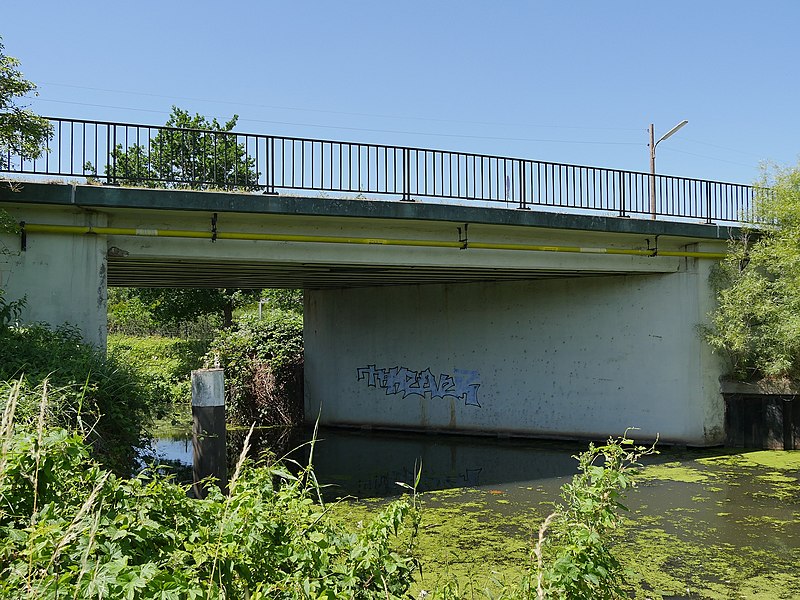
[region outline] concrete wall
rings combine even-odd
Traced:
[[[723,406],[718,381],[720,366],[696,331],[711,307],[712,297],[707,281],[711,262],[686,258],[680,271],[672,274],[579,278],[515,282],[389,287],[307,292],[305,318],[306,417],[313,421],[319,412],[322,423],[563,437],[600,437],[622,434],[628,426],[640,427],[639,435],[649,439],[658,433],[663,440],[694,445],[717,444],[723,442]]]
[[[69,323],[78,327],[86,341],[104,348],[106,343],[107,326],[106,309],[107,294],[106,283],[106,240],[104,236],[90,235],[74,236],[38,234],[28,236],[26,250],[21,252],[19,235],[3,235],[0,241],[7,249],[6,255],[0,258],[0,281],[7,301],[26,297],[27,305],[21,317],[22,322],[45,322],[54,326]],[[106,220],[100,215],[65,210],[51,212],[49,222],[54,224],[103,226]]]

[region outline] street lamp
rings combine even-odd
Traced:
[[[650,141],[649,145],[650,149],[650,210],[652,219],[656,219],[655,174],[656,176],[655,166],[656,148],[659,143],[669,138],[688,123],[688,120],[683,120],[671,129],[658,140],[654,142],[654,125],[650,123],[649,133],[650,137]]]

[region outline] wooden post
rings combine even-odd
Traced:
[[[226,440],[224,370],[220,368],[196,370],[191,372],[193,429],[193,491],[196,498],[206,498],[209,483],[200,483],[206,478],[213,477],[218,487],[226,493],[227,487]]]

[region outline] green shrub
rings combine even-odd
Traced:
[[[632,597],[625,569],[614,553],[615,532],[622,522],[620,511],[626,509],[621,503],[624,493],[634,486],[640,458],[655,453],[655,449],[635,446],[631,440],[624,438],[610,440],[600,447],[590,443],[588,450],[575,457],[578,461],[578,473],[561,488],[562,503],[556,505],[555,510],[541,525],[531,553],[531,562],[519,587],[497,581],[494,589],[480,590],[481,596],[498,600],[608,600]],[[465,600],[477,597],[470,585],[463,585],[454,577],[443,579],[426,597],[430,600]]]
[[[0,287],[0,328],[8,326],[17,320],[20,316],[22,311],[27,303],[25,298],[9,301],[5,300],[5,291]]]
[[[13,430],[6,417],[0,435],[0,597],[21,599],[44,598],[93,598],[182,599],[204,598],[295,599],[406,599],[416,564],[409,547],[397,541],[407,524],[416,524],[414,498],[391,503],[373,522],[350,532],[332,520],[325,507],[311,499],[318,491],[311,483],[314,474],[308,469],[296,478],[279,464],[257,466],[241,458],[232,479],[228,498],[214,488],[206,500],[189,499],[187,489],[157,475],[122,479],[92,463],[84,440],[61,429]]]
[[[755,201],[755,215],[758,228],[744,228],[740,237],[730,241],[728,257],[721,262],[712,279],[717,294],[718,306],[711,316],[712,326],[705,330],[705,336],[712,347],[729,360],[731,375],[740,380],[755,380],[763,378],[800,378],[800,167],[767,171],[757,190]]]
[[[148,443],[147,427],[158,410],[158,404],[145,379],[130,366],[84,343],[78,330],[67,325],[52,329],[41,323],[23,326],[0,326],[0,388],[6,392],[17,380],[22,379],[21,403],[24,407],[21,412],[35,412],[42,383],[48,378],[51,398],[48,424],[74,429],[79,423],[85,428],[96,455],[103,463],[119,472],[126,472],[132,468],[139,449],[145,448]]]
[[[265,311],[261,320],[256,316],[241,317],[231,328],[221,331],[211,344],[206,360],[207,367],[219,363],[225,370],[227,395],[226,416],[228,423],[248,426],[253,423],[260,425],[295,425],[303,421],[302,409],[303,323],[302,316],[294,312],[275,310]]]
[[[625,570],[613,552],[612,536],[621,523],[620,510],[627,510],[621,503],[623,493],[635,485],[635,478],[641,456],[654,453],[655,449],[635,446],[631,440],[624,437],[617,440],[609,439],[607,444],[599,446],[590,443],[588,450],[575,457],[579,462],[577,475],[561,488],[562,503],[545,521],[540,528],[539,539],[534,549],[535,564],[527,584],[528,595],[536,594],[538,598],[555,598],[567,600],[608,600],[627,597]]]

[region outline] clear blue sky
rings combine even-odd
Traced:
[[[443,148],[644,171],[648,170],[647,127],[653,121],[658,137],[684,118],[690,124],[658,147],[657,168],[661,173],[747,183],[756,179],[760,160],[796,165],[800,147],[800,79],[795,68],[800,57],[800,4],[797,0],[543,1],[499,0],[241,1],[139,0],[135,2],[39,0],[34,2],[4,2],[0,27],[7,53],[20,59],[25,76],[39,85],[40,96],[29,103],[34,110],[47,115],[163,124],[172,104],[221,120],[239,114],[239,131]]]

